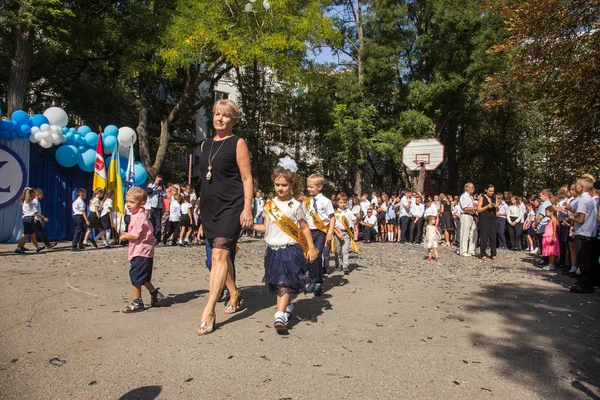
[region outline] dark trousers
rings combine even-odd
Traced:
[[[424,218],[420,217],[415,223],[415,221],[411,221],[410,228],[410,242],[419,244],[422,242],[423,230]]]
[[[149,217],[152,224],[153,225],[154,235],[157,241],[160,242],[161,240],[161,227],[162,209],[158,208],[151,208],[150,210]]]
[[[132,216],[127,214],[124,216],[125,228],[125,232],[128,232],[128,228],[130,223],[131,217]]]
[[[75,215],[74,218],[75,226],[75,230],[72,242],[72,247],[79,247],[77,246],[83,247],[83,241],[87,227],[83,215]]]
[[[46,247],[50,247],[50,243],[44,232],[40,221],[34,219],[33,224],[33,230],[34,232],[46,246]]]
[[[364,226],[364,240],[367,242],[376,241],[377,235],[377,231],[372,227],[370,227]]]
[[[329,268],[330,261],[331,243],[330,241],[330,244],[326,246],[323,247],[323,268],[325,269]]]
[[[594,252],[594,248],[597,243],[597,239],[590,237],[579,235],[575,235],[575,245],[577,253],[577,258],[578,266],[581,270],[581,274],[579,277],[579,283],[580,287],[587,289],[593,288],[596,277],[595,275],[598,273],[596,260],[593,259]]]
[[[479,218],[479,223],[480,247],[480,256],[486,256],[487,247],[489,246],[491,251],[491,257],[496,257],[497,224],[496,220],[492,219]]]
[[[166,244],[169,237],[170,237],[172,233],[173,235],[172,243],[175,244],[179,238],[179,234],[180,230],[179,228],[180,222],[178,221],[169,221],[168,225],[168,230],[164,233],[163,240],[163,244]]]
[[[313,229],[315,230],[311,230],[312,239],[315,247],[319,252],[317,256],[313,262],[309,264],[308,268],[309,274],[309,279],[311,284],[322,283],[323,281],[323,252],[326,238],[326,234],[319,230]]]
[[[559,242],[560,250],[560,255],[558,265],[565,266],[568,247],[569,231],[570,227],[560,224],[558,228],[558,234],[557,234]]]
[[[400,218],[401,230],[401,234],[400,241],[403,242],[409,241],[410,237],[411,224],[412,220],[409,216],[403,216],[401,217]]]
[[[505,233],[506,224],[507,220],[506,218],[498,217],[497,218],[497,233],[499,245],[500,248],[507,248],[507,243]]]
[[[522,223],[518,223],[513,226],[510,224],[508,224],[508,230],[510,241],[512,245],[512,248],[516,250],[521,250],[522,248],[522,233],[523,225]]]

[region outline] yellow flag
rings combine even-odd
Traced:
[[[124,201],[123,188],[122,181],[120,173],[120,160],[118,149],[118,141],[113,151],[108,171],[108,178],[107,189],[113,189],[114,193],[114,209],[124,215]]]

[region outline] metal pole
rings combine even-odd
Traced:
[[[188,185],[191,185],[192,173],[192,165],[193,155],[191,154],[189,154],[189,160],[188,177]]]

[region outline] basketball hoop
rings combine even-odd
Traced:
[[[423,165],[427,171],[433,171],[444,161],[444,148],[443,144],[433,137],[429,139],[415,139],[410,141],[403,149],[403,163],[408,170],[418,171]]]

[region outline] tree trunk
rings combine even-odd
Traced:
[[[357,0],[357,15],[358,17],[356,26],[357,30],[357,34],[359,42],[357,58],[358,60],[357,64],[358,70],[358,82],[361,87],[364,85],[364,53],[365,43],[363,25],[363,16],[362,12],[363,0]]]
[[[359,165],[357,168],[355,176],[354,189],[354,193],[359,196],[363,195],[362,194],[362,182],[364,173],[363,166]]]
[[[10,68],[7,91],[7,115],[11,115],[15,111],[23,108],[29,85],[29,79],[32,65],[33,53],[33,39],[34,35],[32,27],[21,24],[16,24],[12,30],[14,51],[11,55]]]
[[[152,162],[150,152],[148,128],[148,104],[147,87],[145,78],[140,76],[138,80],[139,107],[138,124],[136,129],[138,137],[138,143],[141,160],[145,167],[151,166]],[[151,175],[150,178],[154,179],[155,175]]]

